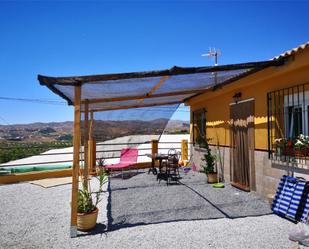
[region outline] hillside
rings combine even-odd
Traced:
[[[156,119],[158,120],[146,121],[135,120],[119,121],[102,121],[96,120],[95,125],[94,136],[99,142],[121,136],[134,135],[140,135],[161,134],[164,129],[164,134],[189,133],[189,123],[184,121],[174,120],[169,121],[166,119]],[[30,143],[43,142],[70,141],[72,140],[73,121],[68,121],[66,122],[34,123],[28,124],[4,125],[0,125],[0,142],[11,142],[9,141]]]
[[[68,121],[66,122],[61,122],[39,123],[24,124],[8,125],[0,125],[0,141],[13,141],[34,142],[42,142],[65,141],[71,141],[72,137],[72,132],[73,122]]]

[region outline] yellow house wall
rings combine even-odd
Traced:
[[[309,83],[309,50],[308,50],[292,57],[285,65],[278,67],[271,67],[234,82],[220,89],[213,92],[209,92],[194,98],[188,101],[187,105],[190,105],[192,111],[204,108],[207,110],[206,119],[206,129],[207,137],[212,139],[210,143],[229,146],[230,142],[229,124],[230,110],[230,105],[233,101],[232,97],[237,91],[242,93],[241,101],[242,100],[254,98],[255,102],[255,149],[265,150],[268,148],[267,113],[267,93],[276,90],[304,83]]]

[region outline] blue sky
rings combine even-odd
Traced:
[[[183,66],[192,66],[213,65],[213,62],[200,55],[212,47],[219,47],[223,52],[218,64],[224,64],[266,60],[302,43],[309,40],[308,16],[309,3],[292,1],[256,2],[232,2],[184,1],[158,2],[150,1],[76,2],[72,1],[64,2],[37,2],[22,1],[6,2],[0,1],[0,49],[1,97],[46,99],[61,100],[58,96],[39,84],[36,78],[38,74],[54,76],[63,76],[164,69],[174,65]],[[0,100],[0,123],[21,123],[72,120],[73,115],[72,108],[62,105],[52,105]],[[183,118],[184,113],[180,113],[178,118]]]

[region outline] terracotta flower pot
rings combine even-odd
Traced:
[[[208,173],[207,176],[207,182],[210,183],[216,183],[217,181],[217,173]]]
[[[94,228],[96,225],[98,213],[98,208],[95,209],[95,210],[90,213],[78,213],[77,216],[77,229],[81,231],[88,231]]]
[[[284,153],[282,153],[286,156],[297,157],[303,157],[308,156],[308,148],[304,147],[298,147],[290,148],[288,147],[284,149]]]

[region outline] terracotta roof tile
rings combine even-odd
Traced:
[[[288,57],[296,53],[298,53],[304,50],[309,48],[309,42],[306,42],[297,47],[284,52],[284,53],[281,54],[273,58],[272,59],[272,60],[276,60]]]

